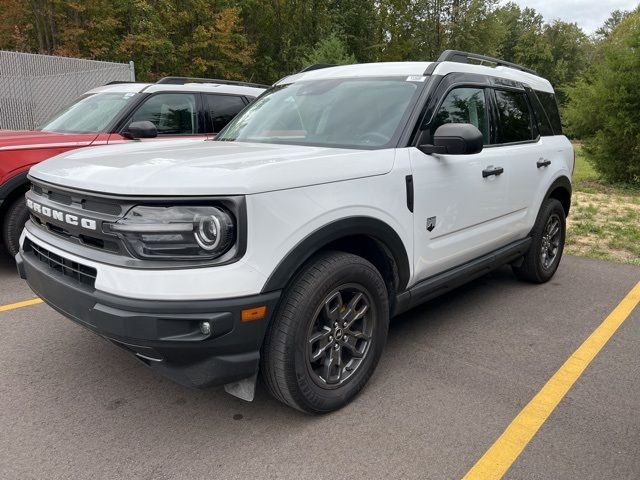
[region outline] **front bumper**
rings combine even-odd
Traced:
[[[212,300],[167,301],[131,299],[102,292],[73,278],[68,272],[69,268],[45,261],[27,246],[16,255],[18,270],[34,292],[53,308],[69,318],[135,355],[154,370],[180,384],[199,388],[229,383],[252,376],[258,369],[260,348],[271,316],[278,302],[280,291],[248,297]],[[266,316],[260,320],[241,322],[241,310],[266,305]],[[204,320],[212,325],[210,334],[204,335],[199,327]]]

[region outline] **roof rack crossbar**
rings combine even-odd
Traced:
[[[163,77],[155,83],[158,84],[183,85],[189,83],[207,83],[242,86],[258,88],[269,88],[270,86],[261,84],[239,81],[206,78],[171,76]]]
[[[307,67],[301,70],[299,73],[302,73],[311,71],[316,70],[333,67],[338,66],[335,64],[315,64]]]
[[[470,63],[469,60],[479,61],[481,65],[485,62],[491,63],[497,66],[503,66],[515,69],[536,75],[539,75],[533,70],[517,64],[492,57],[484,55],[461,51],[455,50],[445,50],[436,61],[441,62],[447,61],[461,63]]]

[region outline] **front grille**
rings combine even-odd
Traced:
[[[70,278],[79,283],[94,288],[97,274],[96,269],[70,260],[54,253],[34,243],[27,240],[25,244],[25,251],[31,251],[38,260],[47,265],[52,269],[60,273],[65,276]]]
[[[87,235],[72,231],[59,225],[49,222],[44,221],[32,213],[29,216],[33,223],[57,235],[66,239],[70,239],[82,245],[114,253],[118,253],[122,250],[117,239],[111,240],[90,235]]]
[[[31,191],[27,193],[27,202],[32,201],[42,206],[41,210],[30,210],[30,216],[33,224],[69,242],[109,253],[125,256],[130,256],[120,239],[116,235],[105,233],[102,227],[103,223],[111,223],[117,221],[130,206],[129,202],[100,198],[85,192],[64,190],[32,180],[32,186]],[[97,227],[93,229],[86,229],[81,225],[64,222],[61,217],[56,218],[50,213],[54,211],[71,215],[78,219],[90,219]]]

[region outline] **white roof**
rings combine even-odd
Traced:
[[[386,62],[380,63],[356,64],[324,68],[295,74],[282,79],[276,84],[288,83],[306,80],[314,80],[338,78],[398,76],[422,76],[432,62]],[[512,68],[502,66],[494,67],[489,66],[445,61],[439,62],[434,71],[433,75],[445,75],[449,73],[462,72],[485,75],[522,82],[534,89],[542,91],[553,92],[552,86],[546,79],[530,73]]]
[[[166,91],[197,92],[222,93],[226,94],[245,95],[255,97],[259,96],[266,89],[239,85],[218,84],[210,83],[188,83],[179,85],[173,84],[137,83],[116,83],[118,84],[107,85],[95,88],[87,92],[88,93],[114,92],[115,93],[137,93],[143,90],[147,93]]]

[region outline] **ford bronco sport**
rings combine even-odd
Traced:
[[[214,141],[146,143],[74,151],[31,168],[32,187],[26,197],[31,216],[22,237],[17,267],[32,289],[56,310],[133,354],[156,371],[182,384],[200,387],[219,384],[239,397],[252,400],[258,371],[271,394],[288,405],[311,414],[332,411],[346,405],[365,386],[382,354],[391,317],[499,266],[510,263],[517,278],[538,283],[549,281],[559,266],[565,238],[565,219],[569,211],[574,157],[571,144],[564,135],[550,82],[519,66],[488,57],[448,50],[435,62],[365,64],[313,69],[282,79],[233,120]]]
[[[57,114],[36,131],[20,131],[0,130],[0,230],[5,249],[13,256],[17,253],[20,234],[29,215],[24,199],[24,193],[30,188],[27,176],[29,168],[37,163],[67,151],[85,147],[125,142],[142,138],[164,139],[182,137],[200,137],[204,139],[217,133],[242,109],[265,90],[265,86],[232,81],[183,77],[165,77],[154,84],[138,83],[115,83],[93,89],[82,96],[72,105]]]

